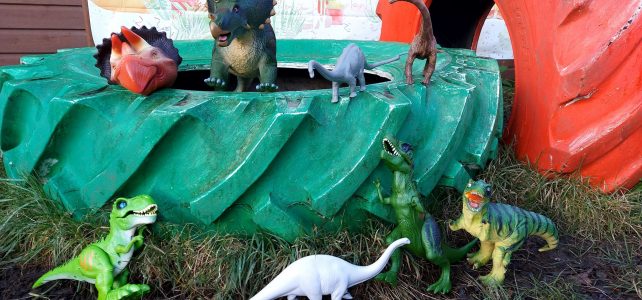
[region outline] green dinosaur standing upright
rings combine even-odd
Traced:
[[[105,238],[84,248],[79,255],[70,260],[65,264],[54,269],[41,276],[34,284],[32,288],[36,288],[47,282],[62,279],[68,279],[84,281],[95,284],[98,292],[98,300],[104,300],[121,299],[135,295],[139,296],[149,292],[149,286],[142,284],[127,284],[128,271],[126,268],[135,250],[143,245],[143,232],[145,225],[155,223],[157,206],[151,197],[146,195],[140,195],[130,199],[119,198],[114,202],[112,211],[110,215],[110,232]]]
[[[388,167],[393,172],[392,193],[389,198],[384,198],[378,181],[376,182],[379,198],[385,204],[391,205],[396,215],[397,225],[394,229],[386,238],[388,245],[397,239],[405,237],[410,239],[411,243],[403,247],[413,254],[427,259],[441,268],[442,272],[438,281],[428,287],[428,291],[436,293],[449,293],[452,287],[450,279],[450,264],[463,259],[473,246],[477,243],[476,239],[459,249],[454,249],[441,242],[441,231],[433,216],[425,212],[412,177],[413,166],[412,155],[412,147],[405,143],[400,144],[392,138],[384,138],[383,143],[383,149],[380,156]],[[390,270],[375,277],[395,285],[397,281],[397,274],[400,266],[401,252],[395,252],[391,258],[392,264]],[[420,214],[425,214],[424,218]]]
[[[229,83],[229,74],[236,75],[238,81],[235,92],[243,92],[257,76],[261,82],[256,87],[257,91],[266,92],[276,91],[279,87],[275,84],[277,76],[276,37],[273,29],[270,24],[270,17],[275,14],[273,9],[276,2],[272,0],[207,0],[208,9],[210,20],[210,31],[215,40],[215,45],[213,49],[210,73],[210,77],[204,80],[205,83],[216,90],[226,90]]]
[[[455,221],[451,221],[449,226],[452,231],[464,229],[472,235],[478,238],[481,242],[480,250],[468,258],[468,262],[472,264],[475,269],[486,264],[492,257],[493,265],[490,274],[479,277],[484,284],[492,286],[501,284],[505,277],[506,267],[509,263],[512,253],[522,245],[528,236],[534,235],[539,236],[546,240],[547,246],[540,248],[540,252],[551,250],[556,248],[558,244],[558,232],[554,223],[545,216],[510,205],[497,203],[490,203],[491,186],[482,180],[474,182],[470,180],[462,195],[463,207],[463,214]]]

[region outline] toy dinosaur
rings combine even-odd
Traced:
[[[366,83],[364,73],[364,69],[370,70],[382,65],[399,60],[400,56],[398,54],[396,57],[380,62],[372,64],[367,63],[366,59],[361,49],[355,43],[350,43],[342,52],[333,71],[329,71],[316,61],[312,59],[308,64],[308,69],[310,78],[314,78],[314,72],[315,68],[325,79],[332,81],[333,96],[331,102],[335,103],[339,101],[339,88],[342,83],[347,83],[350,88],[350,98],[357,97],[356,84],[358,79],[361,91],[366,91]]]
[[[427,60],[423,71],[424,80],[421,82],[425,85],[429,84],[432,74],[435,70],[436,62],[437,46],[436,39],[433,33],[431,17],[428,9],[423,0],[388,0],[392,4],[398,1],[410,2],[419,9],[422,16],[422,26],[420,27],[420,31],[414,38],[410,46],[406,63],[405,73],[407,84],[413,84],[412,69],[413,63],[416,58]]]
[[[413,254],[427,259],[441,268],[441,275],[437,282],[428,287],[428,291],[436,293],[447,293],[451,290],[450,271],[450,264],[463,259],[473,246],[477,243],[476,239],[459,249],[453,249],[441,241],[441,231],[433,216],[425,212],[412,177],[413,166],[412,155],[412,147],[405,143],[400,144],[392,138],[384,138],[383,143],[383,149],[380,156],[393,173],[392,194],[388,199],[383,197],[379,181],[375,182],[380,200],[385,204],[391,205],[396,215],[397,225],[391,233],[385,239],[389,243],[396,239],[403,237],[409,238],[412,242],[403,248],[408,250]],[[396,285],[398,271],[400,266],[401,254],[397,253],[392,256],[392,266],[388,272],[380,274],[377,279]],[[422,219],[421,214],[426,214]]]
[[[229,73],[236,75],[238,81],[235,92],[243,92],[257,76],[261,82],[256,87],[257,91],[265,92],[276,91],[279,87],[275,84],[277,75],[276,38],[274,31],[270,24],[270,17],[275,14],[273,8],[277,1],[271,0],[207,0],[210,23],[210,30],[213,37],[216,41],[213,49],[210,76],[204,82],[216,90],[225,90],[229,82]]]
[[[167,38],[165,32],[159,32],[154,28],[149,29],[144,26],[140,29],[133,27],[129,29],[122,26],[120,34],[113,33],[110,39],[104,39],[102,44],[97,46],[98,52],[95,56],[97,60],[96,66],[101,70],[101,76],[107,78],[110,84],[119,84],[132,92],[144,95],[148,95],[161,88],[173,86],[178,74],[178,66],[182,61],[177,49],[173,45],[173,41]]]
[[[475,269],[486,264],[492,258],[494,264],[490,273],[479,278],[486,285],[498,285],[502,283],[505,277],[506,267],[510,261],[511,256],[524,242],[528,236],[534,235],[539,236],[546,240],[548,245],[538,250],[542,252],[554,249],[558,246],[558,234],[555,224],[547,217],[509,205],[496,203],[490,203],[491,191],[491,186],[482,180],[474,182],[470,180],[464,191],[463,197],[463,213],[455,222],[451,221],[449,226],[452,231],[464,229],[472,235],[479,238],[481,242],[480,250],[468,259]]]
[[[313,255],[302,258],[291,264],[250,300],[269,300],[287,296],[287,300],[292,300],[299,296],[305,296],[312,300],[321,300],[323,295],[331,295],[331,300],[352,299],[348,288],[370,279],[379,273],[386,265],[391,255],[398,248],[411,242],[406,238],[402,238],[390,244],[380,258],[372,264],[367,266],[357,266],[336,257],[328,255]]]
[[[157,206],[151,197],[146,195],[141,195],[129,199],[119,198],[115,200],[110,217],[110,232],[104,239],[88,246],[82,250],[80,254],[65,264],[46,273],[34,283],[33,288],[38,287],[47,282],[62,279],[71,279],[94,283],[98,291],[98,300],[113,299],[120,299],[136,295],[140,296],[150,291],[146,284],[127,284],[128,271],[126,268],[135,250],[143,246],[143,237],[142,233],[145,225],[155,223]]]

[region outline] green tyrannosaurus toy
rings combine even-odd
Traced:
[[[464,191],[463,197],[463,213],[455,222],[451,221],[449,226],[452,231],[463,229],[479,239],[481,243],[480,251],[472,255],[468,259],[475,269],[486,264],[492,257],[493,265],[490,274],[479,277],[484,284],[492,286],[499,285],[503,282],[507,266],[513,253],[522,245],[528,236],[534,235],[539,236],[546,240],[548,245],[538,250],[541,252],[551,250],[558,246],[558,234],[555,224],[547,217],[509,205],[496,203],[490,203],[491,191],[491,186],[482,180],[474,182],[471,179]]]
[[[207,0],[210,23],[210,31],[215,40],[215,45],[213,49],[210,73],[210,77],[204,80],[205,83],[216,90],[226,90],[229,83],[229,73],[235,75],[238,81],[235,92],[243,92],[257,76],[261,82],[255,88],[261,92],[271,92],[277,90],[276,80],[277,76],[276,37],[273,29],[270,24],[270,17],[275,14],[273,8],[277,1],[269,0]]]
[[[151,197],[146,195],[140,195],[130,199],[119,198],[114,202],[112,211],[110,215],[110,232],[105,238],[84,248],[79,255],[65,264],[46,273],[35,282],[33,289],[47,282],[62,279],[70,279],[84,281],[95,284],[98,292],[98,300],[111,299],[120,299],[136,295],[141,296],[149,291],[149,287],[144,284],[127,284],[128,272],[126,268],[135,250],[143,246],[143,237],[142,233],[145,225],[155,223],[157,206]]]
[[[412,177],[413,164],[412,157],[412,147],[407,143],[400,144],[392,138],[384,138],[383,143],[383,149],[380,156],[393,173],[392,192],[390,198],[383,198],[380,183],[376,182],[379,198],[383,203],[391,205],[396,215],[397,225],[394,229],[386,238],[388,245],[397,239],[405,237],[410,239],[411,243],[403,247],[415,255],[424,258],[437,265],[443,270],[437,282],[428,287],[428,291],[439,293],[447,293],[451,290],[450,271],[450,263],[462,260],[478,240],[472,241],[460,249],[454,249],[441,242],[441,231],[433,216],[425,212]],[[397,274],[400,266],[401,252],[396,252],[392,257],[392,263],[391,268],[388,272],[380,274],[376,278],[395,285],[397,281]]]

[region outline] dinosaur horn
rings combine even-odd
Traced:
[[[151,47],[145,40],[135,33],[129,29],[123,26],[121,28],[121,32],[122,32],[129,43],[133,48],[136,52],[139,52],[146,48]]]
[[[112,62],[116,61],[122,57],[122,42],[119,37],[115,34],[111,34],[111,40],[112,46],[111,51],[110,62]]]

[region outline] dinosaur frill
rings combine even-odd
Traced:
[[[94,56],[97,61],[96,65],[100,70],[100,75],[106,78],[110,84],[119,84],[135,93],[147,95],[158,89],[171,86],[177,77],[178,67],[182,61],[177,49],[174,45],[172,40],[167,38],[166,33],[157,31],[153,26],[150,30],[144,26],[140,28],[133,27],[129,29],[121,26],[121,33],[112,33],[111,37],[103,39],[103,43],[96,47],[98,51]]]

